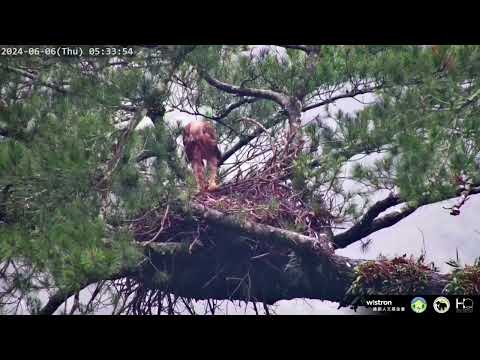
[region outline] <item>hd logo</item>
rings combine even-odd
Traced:
[[[472,313],[473,311],[473,300],[469,298],[457,298],[456,301],[456,312],[459,313]]]

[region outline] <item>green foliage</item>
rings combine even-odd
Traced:
[[[479,152],[480,124],[478,120],[478,86],[471,68],[479,65],[465,62],[467,58],[478,63],[478,46],[447,47],[446,51],[455,53],[455,73],[439,74],[438,64],[430,51],[412,47],[395,47],[375,50],[376,58],[369,58],[368,53],[374,50],[367,46],[349,51],[354,57],[363,53],[364,59],[357,62],[350,58],[358,76],[371,72],[389,84],[376,93],[376,103],[353,115],[339,112],[336,116],[338,129],[326,127],[321,129],[321,137],[323,157],[350,159],[356,155],[376,153],[382,155],[381,160],[368,165],[355,164],[351,177],[360,183],[370,186],[372,190],[398,188],[402,197],[416,203],[437,201],[453,196],[457,187],[456,177],[462,172],[477,180],[480,174]]]
[[[451,295],[480,295],[480,258],[475,261],[475,263],[471,266],[467,266],[461,267],[457,264],[453,264],[455,268],[448,283],[444,289],[444,293]]]
[[[307,182],[312,176],[314,170],[309,166],[311,159],[308,155],[301,155],[295,160],[292,181],[295,189],[299,190],[303,190],[307,188]]]
[[[368,295],[381,295],[402,294],[409,295],[421,293],[425,290],[427,286],[434,268],[425,264],[422,258],[417,259],[403,257],[399,257],[389,260],[385,258],[381,258],[376,261],[368,261],[360,265],[355,268],[355,278],[345,295],[358,299]]]
[[[14,286],[24,294],[27,307],[32,311],[39,309],[38,300],[30,292],[36,288],[47,289],[53,285],[62,290],[80,289],[82,285],[95,279],[101,280],[137,264],[142,255],[133,243],[131,234],[122,227],[125,217],[166,199],[167,186],[172,186],[173,172],[166,171],[164,162],[156,169],[158,186],[142,184],[134,157],[138,155],[135,141],[127,143],[124,156],[113,176],[112,190],[123,207],[123,212],[112,210],[112,217],[119,216],[109,226],[99,218],[102,193],[97,186],[99,176],[112,156],[112,151],[121,134],[113,125],[120,102],[129,97],[137,97],[144,72],[136,68],[113,72],[107,65],[109,59],[97,59],[97,71],[88,72],[80,61],[59,60],[50,65],[38,59],[33,64],[42,75],[42,79],[53,83],[68,82],[71,95],[63,95],[43,86],[33,86],[28,94],[21,92],[23,78],[4,69],[3,65],[17,68],[33,65],[23,58],[4,60],[0,64],[0,78],[11,81],[0,85],[2,101],[9,106],[0,109],[0,129],[6,129],[9,136],[0,140],[0,190],[9,188],[8,194],[0,199],[0,264],[13,261],[29,269],[23,278],[13,276]],[[162,158],[172,156],[165,147],[169,135],[161,126],[156,133],[137,137]],[[38,278],[50,279],[39,283]]]

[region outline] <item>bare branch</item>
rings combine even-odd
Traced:
[[[240,121],[247,121],[251,122],[257,126],[265,133],[269,140],[271,149],[273,155],[273,159],[277,158],[276,157],[276,150],[272,136],[271,136],[266,128],[260,123],[256,120],[252,118],[244,117],[245,118],[241,118]]]
[[[174,106],[174,108],[183,113],[190,114],[188,115],[200,116],[205,118],[210,119],[218,123],[227,128],[234,133],[237,134],[237,131],[234,129],[229,125],[222,121],[222,117],[218,116],[219,117],[212,117],[201,113],[197,111],[191,111],[180,108],[176,106]]]
[[[138,154],[135,160],[136,162],[140,162],[147,159],[158,156],[159,155],[155,152],[150,150],[144,150],[139,154]]]
[[[390,194],[387,198],[376,203],[367,211],[360,221],[348,230],[333,237],[333,241],[337,248],[343,248],[377,231],[394,225],[414,212],[420,207],[432,203],[427,201],[422,202],[416,207],[406,206],[404,209],[387,214],[377,219],[376,218],[379,214],[389,208],[400,204],[404,201],[397,195]],[[480,193],[480,186],[471,188],[469,194],[471,195]]]
[[[454,216],[460,215],[460,209],[465,203],[469,199],[469,195],[477,193],[480,189],[480,187],[473,187],[471,180],[466,175],[462,175],[458,177],[458,181],[460,186],[459,190],[460,192],[460,197],[456,204],[452,207],[448,208],[444,207],[446,209],[451,210],[450,214]]]
[[[283,107],[287,107],[289,103],[289,99],[286,95],[270,90],[250,88],[242,87],[222,82],[214,78],[204,70],[200,70],[200,75],[212,86],[227,93],[258,98],[263,99],[271,100],[277,103]]]
[[[253,140],[262,134],[264,130],[260,128],[256,128],[251,134],[247,135],[241,136],[239,141],[233,145],[227,150],[222,154],[222,157],[219,163],[221,165],[240,149],[247,145]],[[279,117],[272,122],[270,126],[266,127],[267,130],[272,128],[284,120],[280,117]]]
[[[301,111],[303,112],[322,106],[332,103],[340,99],[349,98],[359,95],[372,92],[380,88],[381,86],[368,88],[359,89],[343,94],[331,97],[321,102],[303,107]],[[224,152],[221,159],[220,164],[222,164],[227,160],[235,153],[244,146],[248,144],[257,137],[263,133],[262,129],[256,129],[252,134],[245,136],[241,137],[241,139],[229,149]],[[273,122],[273,124],[267,128],[268,130],[282,121],[281,117],[277,121]],[[319,165],[315,161],[312,165],[313,166]]]
[[[103,281],[108,280],[115,280],[120,279],[129,275],[130,274],[128,270],[124,270],[110,276],[106,278],[96,278],[88,279],[79,285],[76,289],[64,290],[60,290],[56,293],[50,297],[47,303],[36,315],[53,315],[58,308],[69,298],[78,292],[92,284]]]
[[[346,92],[346,93],[331,97],[323,101],[303,107],[301,112],[303,112],[322,106],[329,104],[337,100],[347,98],[351,98],[356,96],[359,95],[373,92],[373,91],[377,90],[382,86],[377,86],[375,87],[369,87],[361,89],[356,89],[352,91]]]
[[[233,111],[237,109],[246,104],[250,104],[260,100],[256,98],[247,98],[239,101],[229,106],[222,112],[218,115],[217,116],[209,117],[209,118],[213,120],[217,120],[222,119],[226,117]]]

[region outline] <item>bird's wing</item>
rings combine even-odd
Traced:
[[[188,161],[191,161],[193,157],[192,150],[193,152],[192,142],[193,140],[190,133],[190,124],[189,124],[184,127],[182,134],[182,139],[185,150],[186,156]]]
[[[203,134],[206,135],[209,145],[215,148],[216,155],[219,160],[221,157],[221,153],[218,147],[218,144],[217,137],[215,129],[211,123],[206,122],[203,128]]]

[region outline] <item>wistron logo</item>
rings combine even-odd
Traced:
[[[456,312],[459,313],[472,313],[473,311],[473,300],[469,298],[456,298]]]
[[[393,301],[391,300],[371,299],[373,300],[365,300],[365,305],[369,307],[372,311],[377,312],[404,312],[406,307],[402,306],[393,306]]]
[[[366,305],[371,306],[390,306],[393,304],[391,300],[366,300]]]

